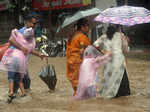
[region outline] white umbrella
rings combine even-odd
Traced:
[[[67,29],[73,28],[75,23],[79,20],[83,18],[86,18],[90,21],[88,22],[92,21],[93,22],[94,17],[100,13],[101,12],[100,9],[96,8],[90,8],[92,9],[88,9],[83,11],[79,11],[72,16],[66,18],[61,26],[57,29],[57,33],[63,32],[63,33],[67,31],[69,30]]]

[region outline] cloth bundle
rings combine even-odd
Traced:
[[[5,43],[5,44],[0,45],[0,62],[2,58],[7,49],[11,46],[10,45],[9,43]]]

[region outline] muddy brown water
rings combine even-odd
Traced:
[[[150,112],[150,54],[143,54],[139,55],[138,53],[136,54],[128,55],[128,69],[131,91],[131,96],[114,99],[105,100],[100,97],[79,101],[73,101],[71,95],[72,97],[73,92],[71,88],[71,86],[66,77],[65,70],[65,58],[49,58],[49,63],[55,65],[58,80],[55,92],[50,92],[45,84],[41,80],[36,73],[40,70],[41,66],[45,64],[45,62],[40,60],[38,57],[32,56],[29,62],[29,68],[30,76],[32,81],[31,86],[32,90],[29,94],[28,92],[28,97],[24,98],[19,98],[15,100],[10,104],[8,104],[5,102],[7,98],[8,86],[7,75],[4,75],[4,73],[1,73],[0,78],[0,112],[55,112]],[[101,77],[101,74],[102,68],[100,68],[99,73],[99,77]]]

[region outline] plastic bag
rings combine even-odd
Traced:
[[[57,83],[57,79],[55,69],[56,68],[52,65],[48,64],[45,66],[43,66],[38,74],[39,77],[45,82],[49,89],[54,90],[55,90],[56,84]]]
[[[10,47],[10,43],[7,43],[0,45],[0,62],[6,50]]]

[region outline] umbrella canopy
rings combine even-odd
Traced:
[[[64,32],[62,33],[66,33],[66,31],[69,31],[67,30],[73,28],[75,23],[79,20],[83,18],[86,18],[90,21],[88,22],[92,21],[93,22],[94,17],[100,13],[101,12],[100,9],[96,8],[92,8],[87,10],[81,11],[79,11],[72,16],[66,18],[61,26],[57,29],[57,33]]]
[[[124,5],[126,6],[115,7],[113,8],[109,8],[105,10],[97,16],[94,20],[99,22],[108,23],[119,24],[121,25],[132,26],[137,24],[148,23],[150,22],[150,12],[149,10],[144,8],[145,7],[138,7],[128,6]]]
[[[96,8],[92,8],[84,11],[79,11],[72,16],[65,19],[61,27],[63,28],[79,20],[79,19],[92,16],[97,15],[101,12],[100,9]]]

